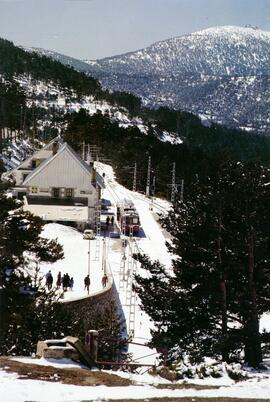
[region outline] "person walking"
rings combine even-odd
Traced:
[[[70,279],[69,286],[69,287],[72,292],[74,284],[74,280],[72,276]]]
[[[57,289],[60,289],[62,283],[62,279],[61,272],[59,272],[57,276],[56,285]]]
[[[46,274],[45,276],[46,282],[47,284],[47,279],[51,274],[51,270],[49,270]]]
[[[66,274],[64,274],[62,283],[64,292],[66,292],[68,287],[69,287],[70,278],[67,272]]]
[[[111,220],[111,225],[114,226],[114,215],[112,215]]]
[[[110,218],[111,217],[107,216],[106,221],[107,231],[110,223]]]
[[[89,274],[84,278],[84,283],[85,287],[84,290],[87,290],[89,296],[90,279]]]
[[[51,290],[53,281],[53,277],[51,273],[51,272],[50,270],[46,278],[46,283],[48,290]]]
[[[104,274],[104,276],[102,278],[102,284],[103,288],[105,288],[108,282],[108,278],[106,274]]]

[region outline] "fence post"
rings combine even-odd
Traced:
[[[90,355],[93,361],[97,362],[98,350],[98,331],[94,330],[90,330],[88,331],[89,337],[89,343],[90,351]]]

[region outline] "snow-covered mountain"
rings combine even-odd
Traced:
[[[249,27],[241,28],[241,27],[226,26],[206,29],[205,30],[155,43],[147,48],[121,55],[96,61],[87,61],[96,71],[120,74],[142,74],[173,75],[198,74],[220,76],[264,75],[270,73],[270,32],[266,32]]]
[[[229,126],[266,133],[270,132],[269,104],[270,100],[270,32],[266,32],[254,27],[243,27],[225,26],[206,29],[198,32],[158,42],[146,48],[121,55],[94,61],[83,62],[60,54],[39,49],[35,50],[89,74],[99,79],[105,87],[115,90],[127,91],[142,97],[145,103],[154,107],[165,105],[175,108],[193,112],[201,117],[207,122],[215,122]]]
[[[20,47],[24,50],[30,52],[35,52],[40,55],[43,56],[49,57],[53,59],[62,63],[63,64],[74,68],[75,70],[87,73],[91,70],[87,62],[65,55],[59,53],[51,50],[47,50],[42,48],[36,47]]]
[[[26,106],[37,108],[41,113],[36,115],[35,129],[41,140],[48,130],[54,129],[54,135],[60,134],[66,126],[66,122],[62,119],[54,120],[57,113],[62,117],[68,113],[78,112],[82,109],[87,111],[91,115],[98,113],[109,116],[110,120],[123,128],[136,127],[146,136],[148,132],[148,123],[142,118],[136,115],[131,117],[127,109],[111,104],[104,100],[98,100],[93,96],[80,96],[74,91],[61,88],[54,83],[37,80],[28,75],[15,75],[13,78],[23,90],[26,96]],[[33,152],[34,146],[28,141],[19,139],[12,142],[5,147],[0,155],[0,159],[3,161],[5,169],[9,170],[14,168]],[[173,144],[181,144],[182,141],[176,132],[169,132],[164,130],[157,133],[153,125],[154,131],[158,138],[162,142],[169,142]],[[37,141],[36,147],[40,147],[42,145]]]

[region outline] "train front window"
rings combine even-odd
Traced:
[[[137,217],[133,217],[133,224],[138,224],[138,218]]]

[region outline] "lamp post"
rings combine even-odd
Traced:
[[[90,229],[87,229],[84,231],[83,238],[84,239],[89,241],[88,256],[88,274],[90,278],[90,276],[90,246],[91,240],[93,240],[95,239],[95,235],[94,231]]]
[[[89,242],[88,257],[88,274],[90,278],[90,240],[89,238]]]

